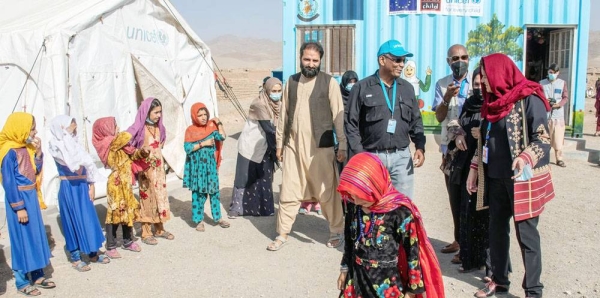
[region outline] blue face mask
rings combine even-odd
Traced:
[[[551,81],[553,81],[557,79],[557,75],[556,73],[552,74],[549,73],[548,75],[548,79]]]
[[[345,88],[347,91],[351,91],[351,90],[355,83],[348,83]]]
[[[271,93],[269,96],[271,100],[276,101],[274,102],[279,101],[282,97],[282,93]]]
[[[155,123],[148,118],[146,119],[146,123],[150,125],[154,125]]]

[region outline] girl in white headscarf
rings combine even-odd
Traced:
[[[62,115],[53,119],[50,125],[51,136],[49,143],[49,150],[56,163],[60,179],[60,187],[58,195],[61,221],[66,242],[66,247],[70,254],[73,268],[81,272],[90,271],[89,265],[82,261],[80,256],[82,252],[88,255],[91,262],[106,264],[111,260],[104,254],[98,254],[100,248],[105,240],[93,203],[95,196],[94,182],[98,179],[99,173],[91,157],[80,143],[76,141],[77,125],[73,117]]]

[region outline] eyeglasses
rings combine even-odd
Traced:
[[[382,56],[397,64],[402,63],[404,63],[406,59],[405,57],[394,57],[386,55],[384,55]]]
[[[461,56],[455,56],[449,57],[447,58],[454,62],[461,60],[466,61],[470,60],[469,59],[469,55],[463,55]]]

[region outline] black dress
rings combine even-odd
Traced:
[[[417,294],[424,293],[424,284],[419,259],[419,246],[413,216],[409,209],[405,207],[401,207],[386,213],[365,213],[361,208],[349,203],[345,221],[345,245],[342,266],[348,266],[348,272],[345,284],[345,289],[340,293],[340,297],[403,297],[407,291]],[[408,261],[408,284],[405,289],[401,281],[398,265],[399,249],[403,250],[404,256]]]
[[[273,177],[275,161],[275,127],[267,120],[260,120],[258,122],[266,137],[268,146],[261,162],[257,163],[250,160],[238,153],[232,200],[229,212],[229,216],[270,216],[274,214],[274,200],[272,188]]]
[[[475,127],[480,127],[481,121],[481,117],[480,110],[482,102],[472,97],[467,100],[464,106],[460,118],[460,124],[466,134],[465,139],[467,147],[467,151],[459,151],[453,161],[450,176],[451,183],[457,184],[460,189],[461,198],[460,211],[460,235],[459,240],[460,248],[460,258],[462,262],[462,266],[464,270],[478,269],[486,264],[489,229],[489,213],[488,209],[476,211],[477,193],[469,195],[466,189],[466,181],[469,173],[471,160],[477,149],[477,141],[471,133],[471,129]],[[454,141],[449,146],[455,147]]]

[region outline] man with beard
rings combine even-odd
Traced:
[[[448,183],[448,172],[445,165],[451,165],[451,155],[447,155],[449,139],[448,136],[448,123],[458,120],[461,113],[464,102],[472,93],[472,88],[468,78],[469,55],[466,48],[460,44],[455,44],[448,49],[446,60],[452,71],[451,74],[437,81],[436,86],[436,92],[434,102],[432,109],[436,114],[436,118],[441,124],[441,142],[440,149],[442,153],[442,164],[441,168],[444,173],[454,225],[454,241],[450,244],[441,249],[441,253],[456,253],[460,249],[458,241],[460,235],[459,231],[460,225],[460,215],[461,189]],[[456,146],[459,150],[467,150],[466,145],[461,141],[457,141]],[[451,263],[460,263],[460,259],[457,253]]]
[[[348,101],[348,109],[345,127],[350,152],[356,154],[365,151],[377,154],[388,170],[394,187],[413,200],[414,168],[424,165],[425,139],[421,115],[412,84],[399,77],[403,69],[406,57],[414,56],[405,50],[400,42],[396,40],[391,40],[384,43],[379,49],[377,56],[379,68],[374,74],[356,83],[352,89]],[[409,146],[411,141],[415,144],[416,151],[412,159]]]
[[[346,158],[346,140],[343,130],[344,109],[340,90],[336,80],[324,73],[320,72],[320,63],[324,53],[322,46],[315,42],[303,43],[300,49],[301,72],[290,76],[283,93],[280,115],[276,131],[276,156],[283,165],[283,177],[277,217],[277,231],[279,235],[266,248],[271,251],[277,251],[288,241],[288,237],[302,201],[318,201],[321,205],[322,213],[329,223],[330,235],[327,247],[339,247],[343,242],[343,215],[341,201],[337,192],[338,174],[336,161],[343,162]],[[340,147],[336,156],[334,151],[334,127]]]

